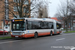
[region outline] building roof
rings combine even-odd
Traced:
[[[55,17],[50,18],[53,19],[57,21],[60,21]]]

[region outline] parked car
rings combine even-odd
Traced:
[[[8,33],[9,32],[4,30],[4,35],[7,35]],[[1,28],[0,30],[0,34],[3,34],[3,30]]]

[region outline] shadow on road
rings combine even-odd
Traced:
[[[11,40],[28,40],[33,39],[37,39],[45,37],[49,37],[50,35],[46,35],[44,36],[40,36],[37,38],[32,37],[28,38],[14,38]],[[54,34],[56,35],[52,35],[55,36],[60,35],[62,34]],[[52,37],[53,36],[51,36],[51,37]]]

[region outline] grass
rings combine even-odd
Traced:
[[[62,29],[65,30],[67,29]]]
[[[13,37],[10,36],[6,36],[8,37],[0,37],[0,39],[11,39]]]
[[[64,32],[67,33],[75,33],[75,31],[67,31],[69,32]]]

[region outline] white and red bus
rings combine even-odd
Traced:
[[[47,35],[51,35],[52,36],[54,34],[60,34],[61,32],[61,28],[60,30],[61,26],[61,23],[55,20],[46,18],[26,18],[24,19],[12,19],[12,26],[11,37],[17,37],[24,38],[33,37],[37,38],[39,36]]]

